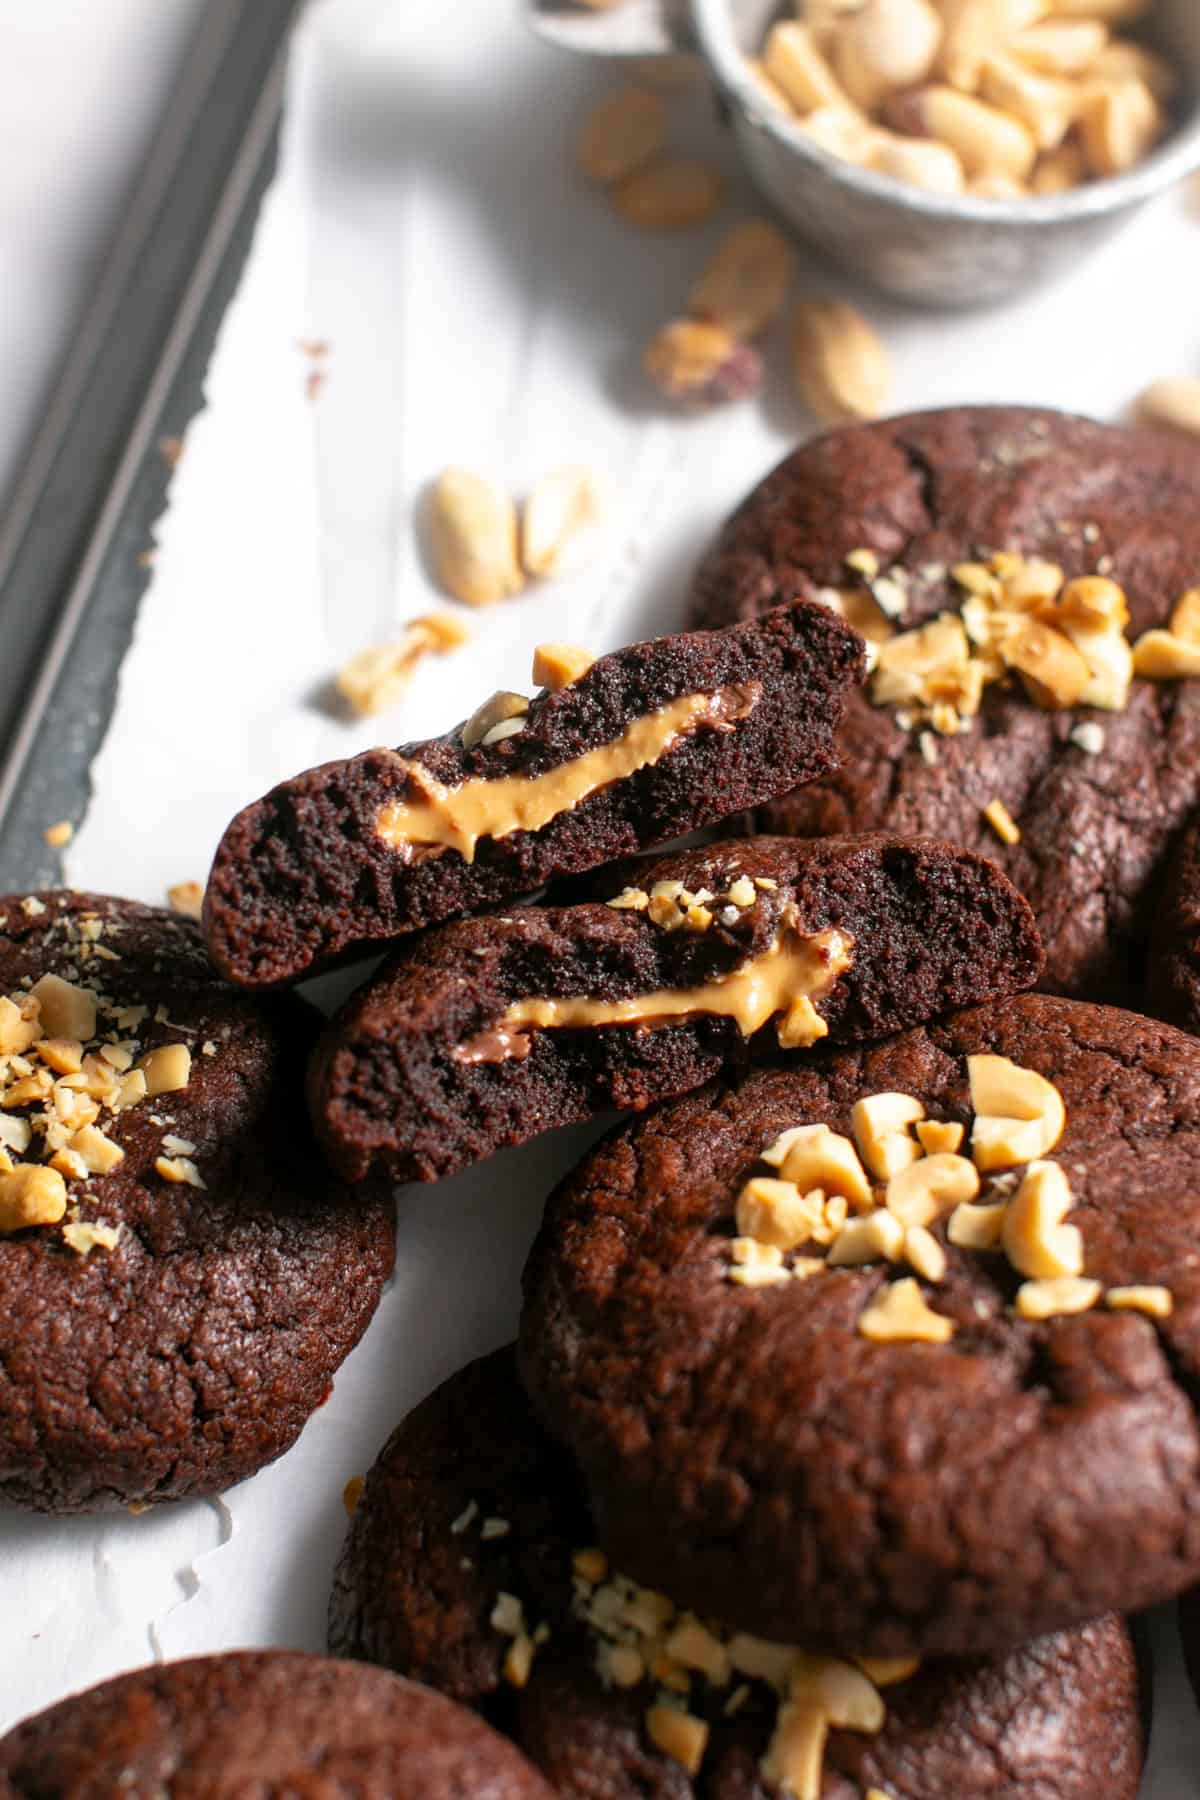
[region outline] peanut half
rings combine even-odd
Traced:
[[[765,330],[780,315],[795,268],[795,255],[788,241],[775,225],[765,220],[751,220],[735,228],[724,238],[692,288],[686,308],[692,318],[720,326],[739,340],[751,340]]]
[[[520,592],[526,583],[518,561],[517,511],[510,497],[491,481],[464,469],[450,468],[439,478],[433,490],[430,509],[430,535],[434,575],[441,589],[472,606],[488,605]]]
[[[892,389],[892,370],[886,348],[866,319],[850,304],[838,301],[803,300],[793,314],[790,335],[792,373],[803,401],[820,422],[830,424],[870,420],[887,409]]]

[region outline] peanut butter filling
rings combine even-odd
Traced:
[[[518,831],[537,831],[600,789],[658,762],[681,737],[701,727],[728,731],[752,710],[761,693],[757,684],[732,685],[714,694],[690,694],[633,721],[617,739],[538,775],[513,774],[467,780],[453,787],[441,784],[417,762],[402,764],[418,797],[390,803],[381,810],[377,823],[378,836],[393,848],[432,847],[437,854],[453,848],[470,864],[480,837],[502,838]]]
[[[747,1039],[778,1014],[779,1043],[788,1048],[803,1048],[827,1035],[828,1028],[812,1002],[827,993],[853,961],[853,939],[837,929],[827,929],[807,937],[785,930],[769,949],[728,974],[690,988],[664,989],[617,1000],[598,1000],[584,996],[555,999],[530,997],[512,1003],[496,1023],[463,1043],[456,1052],[456,1060],[473,1063],[523,1059],[529,1055],[533,1030],[592,1028],[627,1024],[651,1026],[698,1014],[732,1018]]]

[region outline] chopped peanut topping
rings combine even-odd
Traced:
[[[1077,1314],[1091,1309],[1101,1298],[1104,1289],[1099,1281],[1073,1276],[1054,1279],[1026,1281],[1018,1290],[1015,1303],[1017,1315],[1028,1320],[1041,1321],[1057,1316]]]
[[[1006,1204],[988,1204],[976,1205],[964,1203],[955,1208],[948,1221],[947,1236],[950,1243],[957,1247],[983,1252],[1001,1249],[1007,1210]]]
[[[827,1260],[828,1266],[853,1266],[885,1260],[897,1262],[904,1253],[905,1229],[898,1219],[888,1211],[882,1209],[848,1221],[831,1247]]]
[[[646,1709],[645,1722],[648,1736],[657,1747],[683,1767],[689,1775],[698,1774],[709,1738],[709,1726],[699,1718],[675,1708],[658,1705]]]
[[[147,1054],[142,1060],[140,1066],[145,1082],[145,1092],[150,1097],[181,1090],[189,1084],[191,1069],[191,1052],[184,1043],[161,1046]]]
[[[820,1189],[827,1195],[840,1195],[859,1210],[867,1210],[873,1206],[871,1187],[854,1146],[848,1138],[834,1133],[824,1123],[796,1128],[784,1135],[788,1140],[782,1163],[782,1176],[805,1193]]]
[[[886,1190],[886,1206],[906,1226],[928,1226],[944,1213],[962,1203],[973,1199],[979,1188],[979,1175],[975,1166],[967,1159],[952,1153],[939,1153],[916,1162],[891,1177]]]
[[[983,816],[1000,840],[1011,847],[1022,841],[1020,829],[1003,803],[999,798],[994,798],[983,809]]]
[[[532,680],[536,686],[558,692],[580,679],[597,659],[592,653],[580,647],[561,643],[543,643],[535,649],[532,670]]]
[[[46,1166],[23,1164],[0,1175],[0,1233],[11,1233],[38,1225],[58,1223],[66,1212],[66,1187],[62,1174]]]
[[[871,1174],[884,1182],[920,1157],[921,1149],[909,1133],[909,1126],[924,1120],[924,1108],[921,1103],[908,1095],[897,1093],[883,1093],[859,1100],[851,1110],[854,1136],[863,1160]]]
[[[956,1328],[953,1320],[936,1313],[926,1304],[915,1278],[904,1278],[889,1285],[861,1314],[858,1321],[858,1333],[876,1342],[948,1342],[953,1336]]]
[[[1084,1265],[1083,1238],[1077,1227],[1062,1224],[1073,1203],[1069,1182],[1061,1165],[1041,1161],[1030,1164],[1019,1188],[1006,1209],[1002,1242],[1009,1261],[1021,1274],[1043,1280],[1082,1275]]]
[[[1058,1143],[1066,1124],[1065,1107],[1056,1087],[1033,1070],[1018,1067],[1009,1058],[983,1054],[967,1057],[972,1107],[976,1114],[970,1142],[976,1166],[984,1173],[1043,1158]]]
[[[965,1133],[962,1123],[922,1120],[915,1125],[916,1136],[923,1150],[930,1155],[941,1153],[955,1153],[960,1149]]]
[[[1173,1295],[1166,1286],[1148,1285],[1110,1287],[1105,1295],[1105,1305],[1112,1310],[1135,1310],[1160,1319],[1170,1317],[1174,1307]]]

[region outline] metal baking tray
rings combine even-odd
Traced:
[[[86,310],[80,319],[0,525],[0,887],[7,890],[62,882],[61,856],[45,844],[45,827],[61,819],[78,821],[86,808],[90,765],[111,717],[120,667],[150,573],[146,555],[171,471],[163,440],[180,439],[202,402],[203,382],[218,326],[240,275],[262,197],[274,167],[289,31],[302,0],[207,0]]]

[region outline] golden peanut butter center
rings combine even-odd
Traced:
[[[686,695],[633,721],[617,739],[537,775],[514,774],[468,779],[452,787],[442,784],[417,762],[402,763],[417,797],[388,803],[377,817],[377,835],[393,848],[433,847],[436,854],[452,848],[472,863],[480,837],[502,838],[518,831],[537,831],[602,788],[630,776],[660,760],[680,738],[701,727],[727,730],[751,712],[761,693],[756,683],[731,686],[714,693]]]
[[[766,951],[725,975],[689,988],[661,989],[617,1000],[601,1000],[583,996],[556,999],[529,997],[510,1004],[496,1024],[470,1038],[457,1049],[458,1061],[495,1062],[528,1056],[531,1030],[578,1029],[630,1024],[650,1026],[699,1014],[732,1018],[747,1039],[778,1014],[780,1043],[786,1048],[803,1048],[827,1035],[828,1028],[812,1002],[828,992],[853,961],[853,939],[847,934],[833,928],[805,936],[786,929]]]

